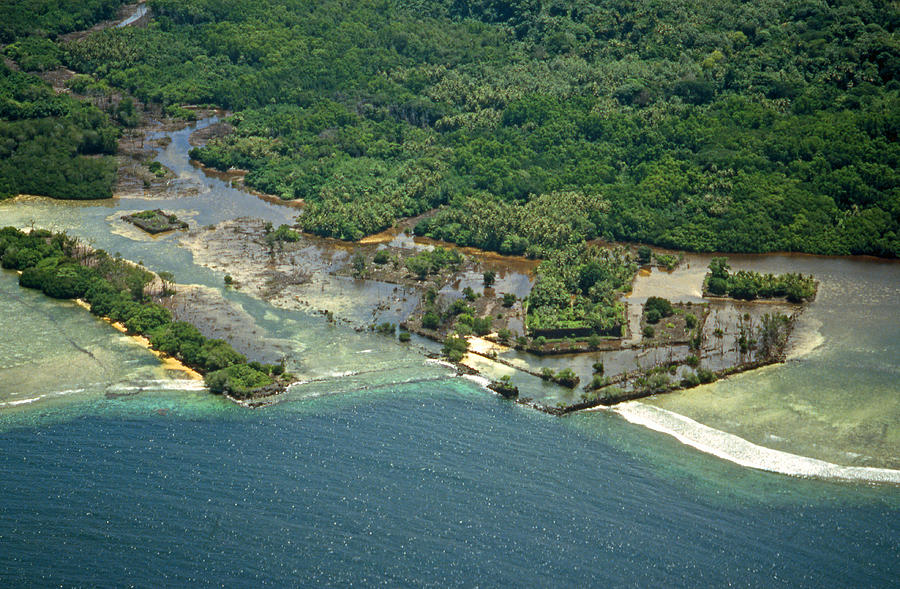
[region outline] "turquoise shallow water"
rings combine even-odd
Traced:
[[[608,414],[558,420],[504,402],[457,378],[284,404],[261,411],[246,411],[209,399],[180,406],[154,394],[92,403],[89,407],[19,414],[0,433],[0,583],[6,586],[28,585],[153,586],[185,584],[208,586],[464,585],[567,586],[610,584],[633,586],[892,586],[900,576],[899,502],[896,490],[801,480],[742,469],[692,451],[663,436],[633,427]]]

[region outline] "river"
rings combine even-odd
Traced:
[[[173,270],[179,283],[203,286],[251,319],[246,329],[287,351],[291,368],[304,380],[277,405],[252,412],[229,404],[163,367],[152,355],[79,307],[17,287],[15,273],[0,272],[0,582],[6,585],[60,584],[67,585],[346,585],[352,582],[393,585],[685,585],[890,586],[900,577],[900,497],[896,486],[808,479],[746,468],[680,443],[676,438],[627,422],[639,414],[665,431],[673,415],[682,416],[682,440],[699,447],[718,443],[703,424],[754,445],[850,467],[898,469],[900,321],[900,266],[892,262],[795,256],[731,257],[733,268],[814,273],[822,283],[817,300],[802,316],[790,362],[711,385],[642,402],[636,408],[552,418],[500,399],[415,351],[382,337],[330,324],[308,310],[275,307],[222,284],[222,273],[197,264],[175,235],[147,237],[119,219],[124,212],[159,207],[177,214],[196,228],[245,215],[288,223],[297,210],[262,201],[188,164],[188,129],[176,132],[158,159],[178,175],[164,195],[136,193],[94,204],[27,197],[0,203],[0,224],[60,229],[157,270]],[[707,257],[690,256],[673,275],[652,274],[639,279],[631,296],[637,300],[662,277],[678,299],[696,297]]]

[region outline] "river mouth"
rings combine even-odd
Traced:
[[[291,367],[302,380],[282,400],[296,402],[397,383],[413,383],[449,377],[448,369],[424,362],[420,349],[436,351],[436,344],[415,338],[412,348],[375,334],[353,332],[377,321],[399,321],[417,302],[419,294],[394,284],[360,281],[330,274],[358,246],[313,240],[307,253],[275,273],[286,274],[298,268],[318,276],[315,282],[298,275],[294,284],[282,281],[267,297],[259,294],[272,284],[239,269],[270,262],[249,256],[242,267],[240,247],[218,251],[216,239],[206,239],[206,228],[244,217],[280,224],[292,222],[299,210],[270,202],[232,186],[230,177],[209,174],[193,165],[188,158],[191,134],[218,121],[215,116],[179,130],[155,133],[157,158],[174,176],[162,191],[135,191],[104,202],[71,202],[27,196],[0,204],[1,224],[23,227],[37,221],[48,228],[67,231],[111,252],[145,263],[149,269],[174,271],[177,279],[205,300],[202,313],[183,303],[181,312],[202,321],[240,327],[241,350],[269,360],[277,356],[298,358]],[[782,255],[729,257],[733,267],[768,272],[810,272],[822,281],[819,297],[799,319],[788,363],[692,390],[647,399],[644,404],[677,414],[764,447],[851,467],[900,469],[900,397],[896,389],[900,328],[893,319],[900,296],[900,264],[879,260]],[[0,413],[37,408],[55,396],[39,397],[47,391],[67,391],[57,399],[104,394],[144,394],[162,379],[179,386],[177,374],[158,374],[158,362],[137,352],[135,358],[107,362],[126,365],[146,363],[148,374],[126,374],[112,392],[88,377],[68,387],[73,375],[62,371],[57,383],[49,376],[59,364],[81,365],[49,353],[56,360],[21,370],[6,360],[2,369],[10,386],[0,392]],[[637,303],[663,290],[672,301],[697,303],[709,255],[686,254],[684,262],[673,273],[654,270],[640,274],[627,300]],[[522,362],[532,369],[573,367],[584,381],[590,378],[592,363],[601,359],[610,371],[633,369],[637,354],[632,349],[538,358],[507,349],[500,354],[511,363]],[[165,208],[188,220],[192,230],[149,237],[121,222],[121,214],[147,208]],[[487,255],[484,260],[510,272],[500,275],[502,289],[527,291],[535,262],[526,259],[508,268],[507,260]],[[571,392],[512,370],[526,395],[551,403],[570,400]],[[374,238],[371,248],[381,243],[425,248],[436,245],[400,230]],[[713,306],[711,325],[729,325],[742,312],[740,305]],[[511,372],[509,367],[473,358],[477,368],[493,379]],[[637,361],[649,364],[664,360],[659,350],[638,351]],[[240,288],[225,289],[221,279],[226,272],[233,272]],[[474,274],[452,286],[457,289],[479,284]],[[327,309],[343,320],[330,325],[320,312]],[[6,315],[11,318],[34,312],[20,305]],[[732,351],[722,349],[717,359],[725,366]]]

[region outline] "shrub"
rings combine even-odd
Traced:
[[[436,329],[440,326],[441,322],[440,317],[436,313],[432,312],[428,312],[423,315],[422,321],[422,326],[427,329]]]
[[[208,339],[201,344],[197,356],[197,364],[201,366],[206,370],[211,371],[219,370],[237,364],[245,364],[246,358],[234,350],[226,341],[219,339]]]
[[[693,329],[697,324],[697,318],[694,314],[689,313],[685,315],[685,324],[688,329]]]
[[[282,224],[272,233],[267,238],[270,244],[275,241],[294,242],[299,241],[301,237],[300,233],[292,229],[287,224]]]
[[[34,266],[24,269],[18,280],[20,286],[25,288],[40,289],[45,281],[45,275],[50,271],[46,269],[40,269]]]
[[[354,276],[359,277],[364,277],[366,270],[366,259],[364,255],[360,252],[356,252],[352,259],[352,265]]]
[[[140,311],[141,305],[135,302],[124,293],[112,302],[112,306],[106,316],[114,322],[125,323],[135,314]]]
[[[728,286],[727,280],[723,278],[715,276],[713,276],[708,280],[707,287],[709,292],[714,295],[721,296],[726,294]]]
[[[575,388],[581,380],[571,368],[566,368],[557,373],[554,379],[557,383],[568,388]]]
[[[684,376],[680,383],[682,387],[688,388],[697,386],[700,384],[700,380],[698,376],[695,372],[687,372]]]
[[[205,377],[205,381],[211,392],[217,394],[228,393],[238,398],[247,397],[255,390],[273,383],[273,379],[269,375],[246,364],[238,364],[208,373]]]
[[[495,272],[490,270],[483,273],[483,283],[485,287],[490,287],[494,284],[496,276]]]
[[[472,328],[475,333],[480,336],[487,335],[491,330],[492,325],[492,321],[491,317],[485,317],[483,318],[475,318],[472,323]]]
[[[595,350],[599,348],[602,342],[602,338],[596,334],[592,334],[587,340],[588,347],[592,350]]]
[[[390,260],[390,255],[387,249],[382,249],[375,252],[373,263],[380,265],[387,264]]]
[[[452,362],[460,362],[465,355],[468,349],[468,343],[465,338],[457,335],[450,335],[445,341],[442,350],[443,354]]]
[[[706,384],[716,381],[716,375],[711,371],[707,369],[703,368],[698,368],[696,372],[698,378],[701,383]]]
[[[420,280],[424,280],[428,278],[428,274],[431,270],[431,263],[427,260],[414,255],[413,257],[406,260],[406,269],[413,273]]]
[[[398,336],[399,341],[405,343],[409,342],[411,339],[411,335],[409,332],[405,331],[401,331]]]
[[[596,374],[600,374],[600,375],[604,374],[605,369],[604,365],[602,361],[598,361],[594,363],[593,362],[592,368],[594,373]]]
[[[671,388],[671,380],[668,374],[664,373],[654,373],[648,377],[639,379],[638,385],[643,392],[654,394],[667,391]]]
[[[637,251],[638,261],[642,264],[647,264],[651,261],[652,251],[648,246],[640,246]]]
[[[396,328],[395,324],[388,322],[383,322],[375,327],[376,332],[382,335],[391,335],[395,332]]]
[[[695,355],[690,355],[686,358],[685,362],[688,366],[695,367],[699,366],[699,358]]]
[[[471,315],[473,313],[473,309],[468,305],[464,299],[456,299],[452,304],[448,312],[452,315],[469,314]]]
[[[657,254],[656,259],[657,263],[668,270],[672,270],[677,266],[678,262],[678,257],[672,254]]]
[[[476,300],[477,295],[472,288],[467,286],[462,292],[463,295],[466,300],[471,302]]]
[[[644,327],[643,332],[643,336],[647,338],[653,338],[655,334],[655,331],[653,327],[649,325],[648,325]]]
[[[55,257],[50,257],[42,260],[33,268],[25,268],[19,279],[19,284],[24,287],[41,289],[48,296],[60,299],[69,299],[83,297],[92,280],[97,279],[90,270],[76,264],[69,263],[57,266],[59,259]]]
[[[510,330],[506,328],[502,328],[498,330],[497,338],[499,342],[504,344],[508,343],[512,335]]]
[[[503,306],[508,308],[512,307],[515,303],[517,299],[515,295],[511,293],[505,293],[503,296]]]
[[[727,279],[729,274],[730,266],[728,265],[726,257],[713,257],[710,262],[709,269],[712,277],[717,278]]]
[[[141,305],[140,310],[129,318],[124,324],[129,333],[147,334],[171,322],[171,313],[162,306],[152,303]]]
[[[659,311],[655,309],[645,310],[645,316],[646,322],[650,324],[654,324],[658,323],[661,318]]]
[[[609,384],[609,379],[605,377],[601,374],[595,374],[592,379],[587,388],[590,390],[596,390],[604,387]]]
[[[652,296],[646,300],[644,307],[645,312],[656,310],[659,314],[660,317],[666,317],[671,316],[674,312],[671,302],[664,298]]]
[[[702,343],[702,333],[695,333],[690,340],[689,345],[692,350],[700,350]]]
[[[157,328],[150,332],[149,337],[152,347],[162,352],[171,356],[181,356],[183,360],[191,364],[196,364],[187,360],[182,353],[182,349],[187,345],[192,344],[199,351],[199,346],[205,339],[196,327],[186,322],[176,321]]]

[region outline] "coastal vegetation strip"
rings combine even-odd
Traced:
[[[285,388],[294,377],[284,371],[283,365],[268,365],[249,361],[223,340],[205,338],[198,329],[189,323],[173,320],[169,310],[152,300],[152,293],[163,297],[170,292],[172,276],[163,272],[158,276],[139,266],[90,247],[67,235],[38,229],[27,232],[8,227],[0,229],[0,262],[3,268],[21,271],[20,286],[37,289],[54,298],[84,300],[90,307],[91,313],[121,324],[127,333],[146,337],[151,348],[174,358],[203,375],[212,393],[225,393],[236,398],[243,398],[273,394]]]
[[[812,301],[816,296],[818,284],[812,276],[793,273],[774,275],[742,270],[732,274],[726,257],[713,257],[709,265],[709,271],[703,280],[703,296],[727,296],[732,298],[745,300],[785,298],[789,302],[797,304]]]

